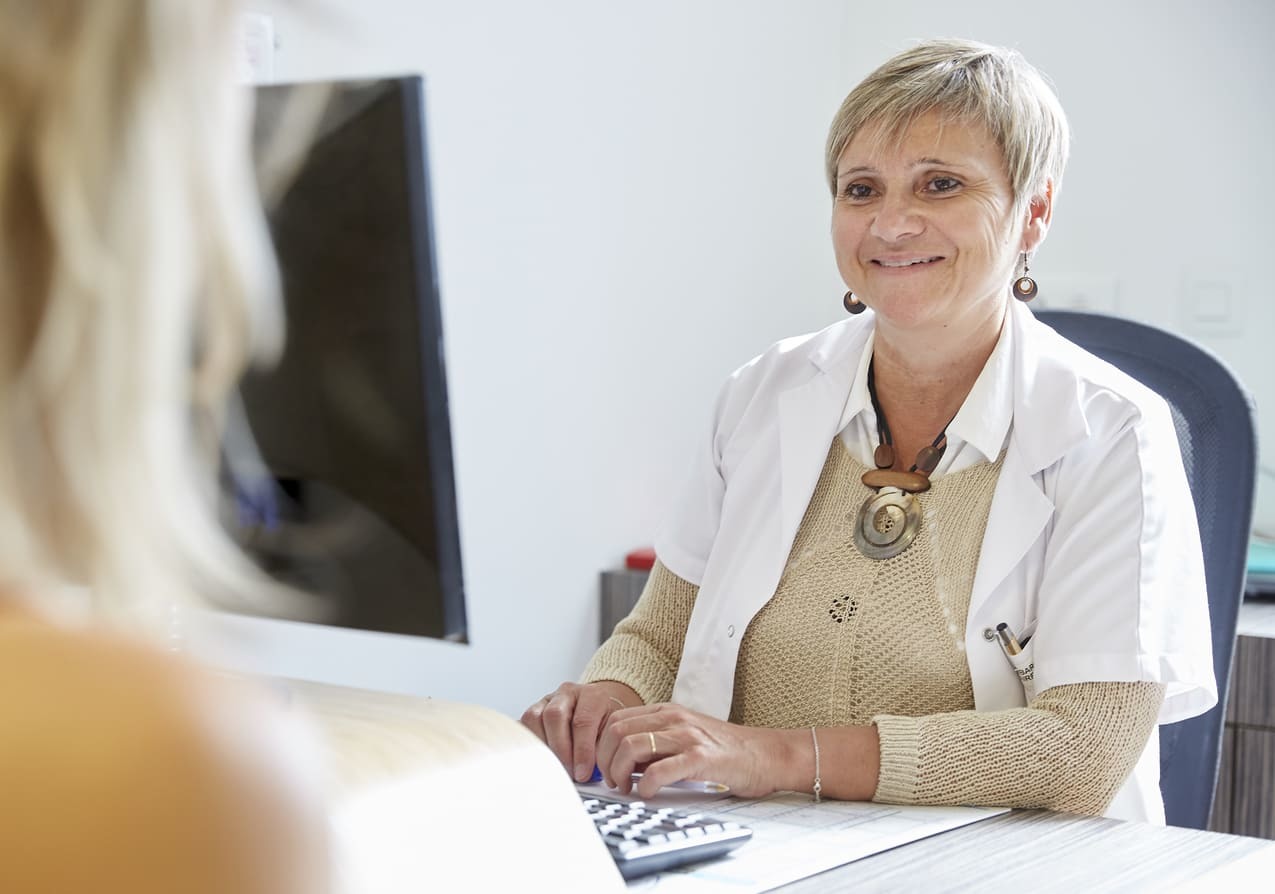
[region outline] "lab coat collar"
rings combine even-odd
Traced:
[[[875,344],[875,326],[869,319],[865,338],[858,344],[862,345],[857,350],[857,362],[851,365],[852,377],[848,394],[837,429],[839,433],[846,428],[855,417],[864,412],[872,412],[870,393],[867,386],[867,374]]]
[[[953,434],[970,442],[991,461],[999,455],[1011,425],[1010,452],[1016,455],[1009,465],[1031,476],[1050,466],[1090,434],[1080,399],[1079,381],[1062,338],[1036,319],[1024,302],[1009,302],[1001,337],[966,404],[953,422]],[[809,357],[818,374],[780,396],[780,419],[783,466],[802,481],[811,475],[796,463],[817,459],[821,464],[830,439],[870,405],[865,376],[874,340],[874,313],[843,321],[823,331]],[[808,493],[784,476],[785,520],[795,512],[799,523]],[[819,430],[812,433],[808,427],[817,422]]]
[[[1008,447],[990,510],[971,594],[967,621],[972,629],[980,625],[978,610],[1030,549],[1053,516],[1055,507],[1036,476],[1089,436],[1089,427],[1082,410],[1079,378],[1067,355],[1073,350],[1062,338],[1036,319],[1022,303],[1011,300],[1007,324],[1012,327],[1013,419]]]
[[[980,452],[987,461],[995,461],[1005,446],[1014,413],[1014,391],[1013,384],[1015,328],[1007,311],[996,345],[957,414],[946,429],[950,440],[968,443]],[[865,335],[852,344],[825,345],[812,356],[812,362],[822,370],[833,370],[843,358],[843,352],[852,348],[857,359],[837,431],[843,431],[860,413],[872,413],[871,400],[867,385],[867,373],[875,343],[874,314],[867,314],[864,321]]]
[[[1091,435],[1081,401],[1080,379],[1075,368],[1074,357],[1069,357],[1076,349],[1049,328],[1037,320],[1024,303],[1015,300],[1010,302],[1008,325],[1012,326],[1013,402],[1013,429],[1010,445],[1021,455],[1023,471],[1033,475],[1050,466]]]
[[[1075,349],[1051,329],[1038,321],[1022,301],[1009,301],[1005,329],[972,394],[978,393],[975,401],[968,401],[972,415],[975,410],[988,416],[979,425],[966,425],[964,406],[956,418],[967,430],[960,435],[994,460],[1005,443],[1005,434],[1012,423],[1011,448],[1021,455],[1023,470],[1032,475],[1052,465],[1069,450],[1089,436],[1074,359],[1067,356]],[[829,433],[827,440],[817,449],[827,450],[827,441],[870,403],[866,386],[866,372],[875,335],[873,313],[849,319],[820,333],[819,342],[809,356],[812,363],[821,373],[781,397],[781,413],[785,404],[791,404],[789,422],[806,425],[817,418]],[[822,424],[831,409],[836,426]]]
[[[817,336],[817,342],[809,356],[818,373],[802,384],[782,392],[778,396],[781,488],[781,543],[791,545],[822,470],[831,441],[842,426],[841,418],[851,411],[852,403],[866,399],[866,385],[856,399],[851,384],[855,381],[858,362],[868,353],[874,329],[871,319],[852,318],[828,328]]]

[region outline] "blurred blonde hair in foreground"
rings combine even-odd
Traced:
[[[88,596],[92,617],[135,628],[164,621],[168,604],[279,599],[219,527],[216,510],[218,432],[225,399],[248,359],[277,353],[283,335],[270,247],[249,161],[249,92],[233,81],[237,4],[223,0],[0,0],[0,679],[0,784],[8,808],[0,822],[0,890],[108,894],[320,894],[329,890],[331,864],[321,751],[302,719],[255,685],[228,679],[130,637],[51,624],[31,615],[70,585]]]
[[[275,269],[248,156],[250,115],[248,91],[233,82],[237,3],[211,0],[0,0],[0,506],[0,593],[35,595],[71,582],[89,594],[95,615],[118,620],[161,619],[159,609],[173,602],[212,600],[232,607],[267,589],[220,527],[215,512],[217,434],[226,397],[249,359],[275,356],[283,339]]]

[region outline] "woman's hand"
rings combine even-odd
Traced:
[[[577,782],[588,782],[597,763],[596,750],[600,732],[610,715],[621,708],[642,705],[641,699],[629,686],[613,681],[601,681],[587,684],[565,683],[529,707],[521,717],[521,722],[546,743]]]
[[[794,753],[792,731],[741,726],[704,715],[672,703],[613,711],[598,742],[597,763],[608,786],[628,795],[632,788],[631,773],[642,770],[643,777],[636,787],[639,798],[651,798],[662,786],[685,779],[710,780],[728,785],[733,793],[743,797],[761,797],[792,786],[793,765],[803,761]]]

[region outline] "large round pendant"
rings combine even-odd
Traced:
[[[912,494],[892,487],[887,487],[867,498],[860,509],[855,521],[854,534],[855,544],[862,554],[871,559],[882,560],[891,558],[905,551],[915,539],[921,523],[921,510],[918,502]]]

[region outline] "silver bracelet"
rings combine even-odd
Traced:
[[[814,727],[810,727],[814,749],[815,770],[813,788],[814,799],[816,803],[821,802],[821,793],[822,789],[820,767],[820,756],[819,745]]]

